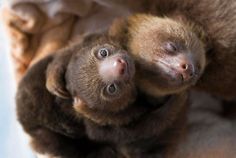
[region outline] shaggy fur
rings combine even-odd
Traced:
[[[137,92],[132,78],[122,91],[120,97],[115,99],[99,97],[102,83],[97,71],[97,64],[92,55],[99,47],[110,45],[112,51],[116,52],[120,50],[120,46],[110,38],[105,36],[99,37],[97,35],[86,38],[82,45],[76,45],[63,50],[57,53],[57,55],[50,56],[42,60],[30,69],[20,83],[17,94],[17,106],[18,118],[24,129],[32,137],[32,146],[37,152],[54,156],[69,157],[108,157],[122,157],[122,155],[126,157],[150,157],[163,156],[178,139],[180,137],[185,126],[185,115],[187,96],[185,92],[160,98],[154,97],[142,92]],[[122,108],[113,108],[121,105]]]
[[[172,32],[179,26],[173,25],[172,29],[167,25],[163,25],[160,30],[160,23],[171,21],[177,23],[181,26],[182,30],[187,30],[192,36],[192,38],[186,39],[181,32],[178,36],[183,37],[193,46],[192,42],[203,43],[189,50],[197,54],[203,53],[206,57],[206,64],[204,73],[198,82],[195,87],[210,93],[229,99],[236,96],[236,77],[235,72],[236,62],[236,32],[235,28],[236,22],[236,0],[226,0],[228,1],[220,0],[176,0],[158,0],[154,2],[150,0],[143,5],[147,13],[153,14],[153,16],[147,15],[139,18],[137,17],[132,20],[126,20],[126,28],[121,35],[128,32],[128,37],[125,38],[132,53],[138,54],[148,52],[147,54],[155,53],[160,50],[161,46],[159,44],[159,35],[160,31],[166,30],[173,33],[170,34],[176,35],[176,32]],[[144,56],[143,59],[150,59]],[[173,41],[175,39],[168,39]]]
[[[161,104],[158,108],[152,110],[140,117],[136,120],[126,125],[119,126],[109,125],[105,126],[101,126],[89,120],[86,120],[86,128],[88,136],[91,140],[106,142],[111,142],[117,146],[117,150],[124,155],[129,158],[141,158],[145,157],[149,158],[156,157],[165,157],[166,154],[172,152],[172,151],[179,140],[180,140],[184,133],[186,116],[185,114],[187,105],[186,100],[186,93],[182,93],[180,94],[171,96],[165,104]],[[143,103],[141,100],[137,99],[139,103],[140,102],[148,107],[148,104]],[[143,94],[141,94],[138,98],[142,98]]]
[[[50,56],[42,60],[30,69],[22,80],[19,85],[16,99],[17,105],[17,110],[18,118],[24,129],[32,138],[31,144],[35,151],[42,154],[46,154],[52,156],[58,156],[67,158],[76,157],[74,158],[83,157],[106,157],[107,155],[111,155],[111,157],[117,157],[116,151],[112,147],[105,142],[97,142],[89,140],[87,136],[83,121],[84,119],[82,115],[75,111],[73,106],[74,102],[74,98],[72,90],[70,91],[69,96],[63,97],[59,94],[54,94],[47,90],[46,86],[46,82],[52,82],[50,77],[51,73],[53,74],[49,65],[59,61],[59,59],[63,56],[66,67],[69,62],[72,55],[81,54],[90,54],[90,51],[82,53],[87,48],[81,49],[81,45],[62,50],[62,52],[58,52],[58,56]],[[64,67],[60,64],[61,72],[57,71],[56,73],[65,75]],[[62,80],[61,83],[65,86],[65,76],[60,76]],[[84,83],[87,85],[91,83],[91,79],[88,83]],[[84,77],[80,78],[87,82]],[[122,99],[124,104],[127,100]],[[97,40],[94,46],[98,45]],[[93,47],[95,43],[91,41]],[[47,86],[52,84],[47,83]],[[119,104],[119,101],[114,103]],[[78,83],[83,84],[82,81]],[[66,54],[63,54],[65,50]],[[59,92],[61,89],[57,89]],[[132,98],[130,95],[130,101]]]
[[[156,10],[158,15],[164,15],[172,17],[173,15],[173,19],[177,21],[180,19],[183,21],[183,25],[190,24],[193,26],[201,28],[201,30],[204,35],[206,40],[204,42],[205,46],[208,65],[206,67],[204,74],[199,81],[196,87],[200,89],[211,93],[217,95],[227,98],[231,98],[236,96],[236,90],[235,92],[236,84],[236,77],[235,72],[236,62],[236,32],[235,28],[236,22],[236,1],[232,0],[208,0],[210,1],[202,0],[193,0],[189,1],[185,0],[177,1],[179,0],[171,0],[163,1],[156,1],[157,6],[153,7],[154,14]]]
[[[203,72],[206,64],[203,42],[199,40],[197,36],[190,30],[192,30],[190,26],[187,27],[182,25],[182,23],[173,20],[169,18],[165,18],[144,14],[137,14],[124,19],[117,19],[110,28],[110,34],[119,40],[130,53],[137,63],[137,68],[138,74],[145,74],[137,77],[137,81],[141,87],[142,90],[151,95],[159,96],[171,94],[180,92],[195,84]],[[185,70],[182,66],[186,64],[190,69]],[[187,80],[184,76],[188,76]]]

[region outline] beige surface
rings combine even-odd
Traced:
[[[103,0],[98,0],[94,1],[90,0],[62,0],[58,1],[48,0],[39,0],[35,1],[27,0],[11,0],[4,5],[4,9],[2,11],[2,18],[7,30],[10,43],[10,51],[14,62],[16,77],[18,81],[29,66],[45,56],[75,41],[78,42],[86,35],[91,33],[104,31],[110,24],[114,18],[129,15],[131,11],[136,9],[138,3],[131,4],[132,0],[125,1],[121,0],[113,0],[109,1]]]

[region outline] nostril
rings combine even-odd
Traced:
[[[183,78],[186,82],[187,81],[191,80],[194,76],[194,69],[193,65],[189,64],[183,64],[182,66],[181,64]]]
[[[189,68],[188,64],[183,64],[181,67],[185,70],[187,70]]]
[[[192,73],[190,73],[189,76],[192,77],[195,75]]]
[[[117,60],[116,58],[115,65],[115,69],[117,70],[115,70],[117,73],[117,75],[124,75],[126,71],[126,63],[123,59],[119,58]]]
[[[119,63],[122,63],[122,60],[121,59],[117,59],[118,64]]]
[[[123,59],[119,58],[118,57],[117,62],[121,64],[125,64],[125,61]]]
[[[125,73],[125,68],[123,68],[125,67],[121,68],[119,73],[122,75]]]

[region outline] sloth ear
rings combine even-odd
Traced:
[[[71,97],[70,93],[67,91],[66,86],[65,75],[67,68],[67,66],[69,62],[72,55],[72,51],[68,50],[62,50],[58,52],[57,53],[53,60],[49,65],[47,68],[46,75],[46,87],[48,90],[48,91],[57,96],[62,98],[67,99]]]

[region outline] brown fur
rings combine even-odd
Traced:
[[[205,47],[200,45],[194,48],[195,54],[201,54],[203,50],[205,52],[207,64],[203,75],[195,87],[197,88],[225,98],[232,98],[236,96],[236,77],[235,72],[236,62],[236,54],[235,50],[236,46],[236,33],[235,29],[236,21],[236,4],[235,0],[208,0],[210,1],[202,0],[161,0],[153,1],[149,0],[144,6],[146,7],[146,12],[153,14],[163,20],[160,21],[167,21],[171,20],[172,22],[179,23],[181,27],[190,31],[194,38],[188,42],[194,41],[197,42],[204,43]],[[158,21],[153,20],[154,16],[145,16],[139,18],[135,17],[131,24],[131,36],[127,38],[131,41],[129,45],[134,52],[133,53],[148,51],[152,53],[160,47],[156,42],[158,43],[158,37],[156,38],[159,29],[159,25]],[[161,28],[162,31],[169,27],[168,25]],[[141,34],[132,34],[137,32]],[[145,23],[140,25],[140,23],[144,22]],[[179,36],[184,35],[180,33]]]
[[[180,94],[171,96],[171,97],[166,103],[159,105],[159,107],[152,110],[146,113],[134,121],[126,125],[118,126],[110,125],[104,126],[98,125],[90,120],[86,120],[86,127],[87,133],[90,139],[98,141],[112,142],[118,147],[118,151],[125,155],[125,157],[129,158],[136,157],[134,158],[153,157],[163,157],[174,149],[176,144],[181,138],[184,132],[185,126],[185,122],[186,105],[186,93],[182,93]],[[139,100],[134,104],[138,104],[142,101],[138,99]],[[145,94],[141,94],[139,97],[140,99]],[[148,104],[145,105],[148,106]]]
[[[101,82],[101,78],[98,74],[97,65],[98,64],[93,55],[100,47],[109,47],[114,53],[119,52],[121,46],[111,37],[94,35],[89,37],[84,40],[83,44],[70,47],[59,52],[56,55],[47,57],[31,68],[20,84],[17,95],[17,105],[18,117],[25,130],[33,138],[32,145],[37,152],[45,154],[45,153],[64,157],[76,157],[90,155],[100,157],[112,153],[111,157],[117,157],[121,153],[127,156],[133,156],[138,157],[163,155],[169,147],[177,142],[176,138],[180,136],[184,127],[185,113],[187,96],[185,92],[175,95],[162,98],[164,99],[154,97],[138,91],[138,95],[136,100],[136,88],[132,78],[122,91],[119,98],[112,99],[106,98],[105,101],[101,94],[100,90],[104,83]],[[157,140],[150,143],[150,140]],[[135,128],[135,130],[130,129]]]
[[[71,62],[71,55],[75,59],[85,59],[84,62],[78,62],[82,64],[87,60],[91,60],[91,53],[93,53],[90,48],[95,48],[103,45],[104,41],[101,40],[100,43],[95,39],[88,40],[91,42],[91,47],[84,45],[83,46],[79,45],[63,50],[54,56],[50,56],[42,60],[30,69],[19,85],[17,95],[17,106],[18,118],[24,129],[32,138],[32,147],[38,152],[42,154],[49,154],[55,156],[68,157],[85,157],[89,156],[94,157],[106,157],[107,155],[111,155],[111,157],[117,157],[116,150],[105,142],[98,143],[90,140],[87,138],[85,128],[83,124],[83,115],[77,113],[73,107],[74,102],[73,99],[77,97],[77,91],[74,91],[72,87],[75,83],[77,75],[74,75],[75,78],[70,80],[66,79],[66,69],[63,69]],[[62,80],[57,84],[66,89],[56,89],[50,88],[53,94],[48,91],[46,87],[46,81],[48,81],[47,86],[52,88],[54,85],[50,77],[51,74],[56,74],[52,71],[50,63],[53,65],[57,63],[60,64],[61,71],[55,72],[65,76],[59,76]],[[80,68],[81,76],[79,84],[90,84],[92,80],[87,81],[85,77],[87,69],[83,69],[83,66],[71,68],[76,72],[78,68]],[[133,97],[131,95],[129,100],[122,98],[121,101],[114,101],[114,105],[125,105],[131,101]],[[90,70],[92,74],[96,69],[96,65],[90,65]],[[95,87],[98,86],[101,81],[94,80]],[[61,91],[59,90],[67,91],[64,93],[53,93],[56,91]],[[69,95],[62,97],[61,96],[68,93]],[[73,85],[69,85],[69,82],[73,82]],[[65,62],[63,66],[60,61]],[[124,92],[128,92],[128,87]],[[48,69],[47,76],[46,73],[47,67]],[[86,59],[85,57],[90,57],[90,58]],[[63,58],[65,60],[58,60]],[[109,44],[109,41],[105,42]],[[50,80],[46,80],[47,77]],[[135,93],[132,92],[135,97]],[[86,92],[84,96],[86,96]]]
[[[141,75],[137,77],[137,81],[141,87],[142,90],[151,95],[158,96],[165,95],[182,91],[191,86],[194,85],[202,73],[205,67],[206,61],[205,62],[204,46],[203,44],[192,31],[192,27],[188,26],[183,26],[181,22],[177,22],[167,17],[163,18],[155,16],[144,14],[137,14],[124,19],[119,19],[113,23],[110,30],[110,34],[122,42],[127,49],[138,63],[137,70]],[[190,60],[193,64],[195,70],[194,75],[190,81],[185,82],[178,79],[178,76],[171,78],[168,71],[166,76],[163,68],[159,63],[161,60],[168,64],[175,70],[181,62],[185,58]],[[169,52],[165,50],[165,44],[168,42],[173,42],[177,47],[177,52]],[[145,71],[146,68],[150,71]],[[182,60],[181,55],[183,58]]]
[[[205,41],[206,49],[207,60],[209,64],[206,67],[204,74],[199,81],[196,87],[216,95],[227,98],[231,98],[236,96],[236,90],[235,92],[236,82],[235,84],[236,77],[235,73],[236,50],[235,52],[236,44],[236,33],[235,29],[236,21],[236,2],[233,0],[226,0],[228,1],[220,0],[217,1],[213,0],[208,1],[200,0],[184,1],[179,1],[165,1],[166,8],[162,10],[162,15],[168,15],[172,16],[178,14],[182,19],[186,19],[183,24],[189,23],[202,28],[202,31],[205,35],[207,40]],[[162,4],[162,0],[157,3],[157,7],[155,10],[161,7],[158,3]],[[170,8],[169,4],[171,4],[176,7]]]
[[[160,102],[164,105],[157,105],[160,100],[156,94],[152,94],[150,99],[145,93],[139,92],[136,101],[130,106],[118,112],[108,112],[106,107],[101,111],[98,109],[94,109],[88,106],[90,104],[95,104],[97,101],[92,97],[85,96],[90,89],[82,88],[88,86],[85,84],[80,87],[75,86],[77,83],[70,81],[70,86],[73,86],[74,91],[77,92],[81,89],[85,92],[78,93],[79,98],[75,98],[74,107],[77,112],[85,117],[86,130],[89,138],[96,141],[109,142],[118,146],[118,151],[124,154],[128,157],[148,157],[162,155],[174,144],[177,142],[176,137],[180,137],[184,128],[184,124],[186,105],[186,93],[184,92],[172,96],[167,103]],[[83,63],[85,72],[78,73],[83,76],[83,80],[88,79],[88,81],[82,81],[86,83],[90,81],[90,85],[97,85],[95,72],[94,68],[87,65],[87,61],[83,59],[84,61],[79,60],[79,64]],[[57,68],[58,66],[61,71],[61,63],[65,62],[59,62],[51,65],[48,77],[53,76],[58,74]],[[120,101],[111,103],[112,108],[118,103],[123,102],[121,99]],[[94,76],[95,79],[91,80],[90,76]],[[125,96],[128,98],[132,100],[132,97]],[[155,141],[151,143],[150,140],[154,139]],[[59,86],[55,86],[58,88],[64,90]],[[144,68],[144,72],[149,70]],[[69,69],[73,70],[74,66]],[[139,77],[137,73],[135,77]],[[139,83],[137,87],[141,87]],[[70,89],[68,85],[66,89]],[[100,43],[98,38],[97,43]],[[65,56],[60,59],[65,59]],[[50,90],[50,83],[48,87]],[[100,93],[97,91],[96,95]],[[81,79],[77,79],[78,82]],[[156,147],[152,147],[153,144]],[[148,151],[152,149],[152,152]],[[91,58],[87,60],[92,60]],[[76,66],[77,70],[78,66]],[[53,92],[54,88],[52,88]],[[148,101],[152,100],[152,102]]]

